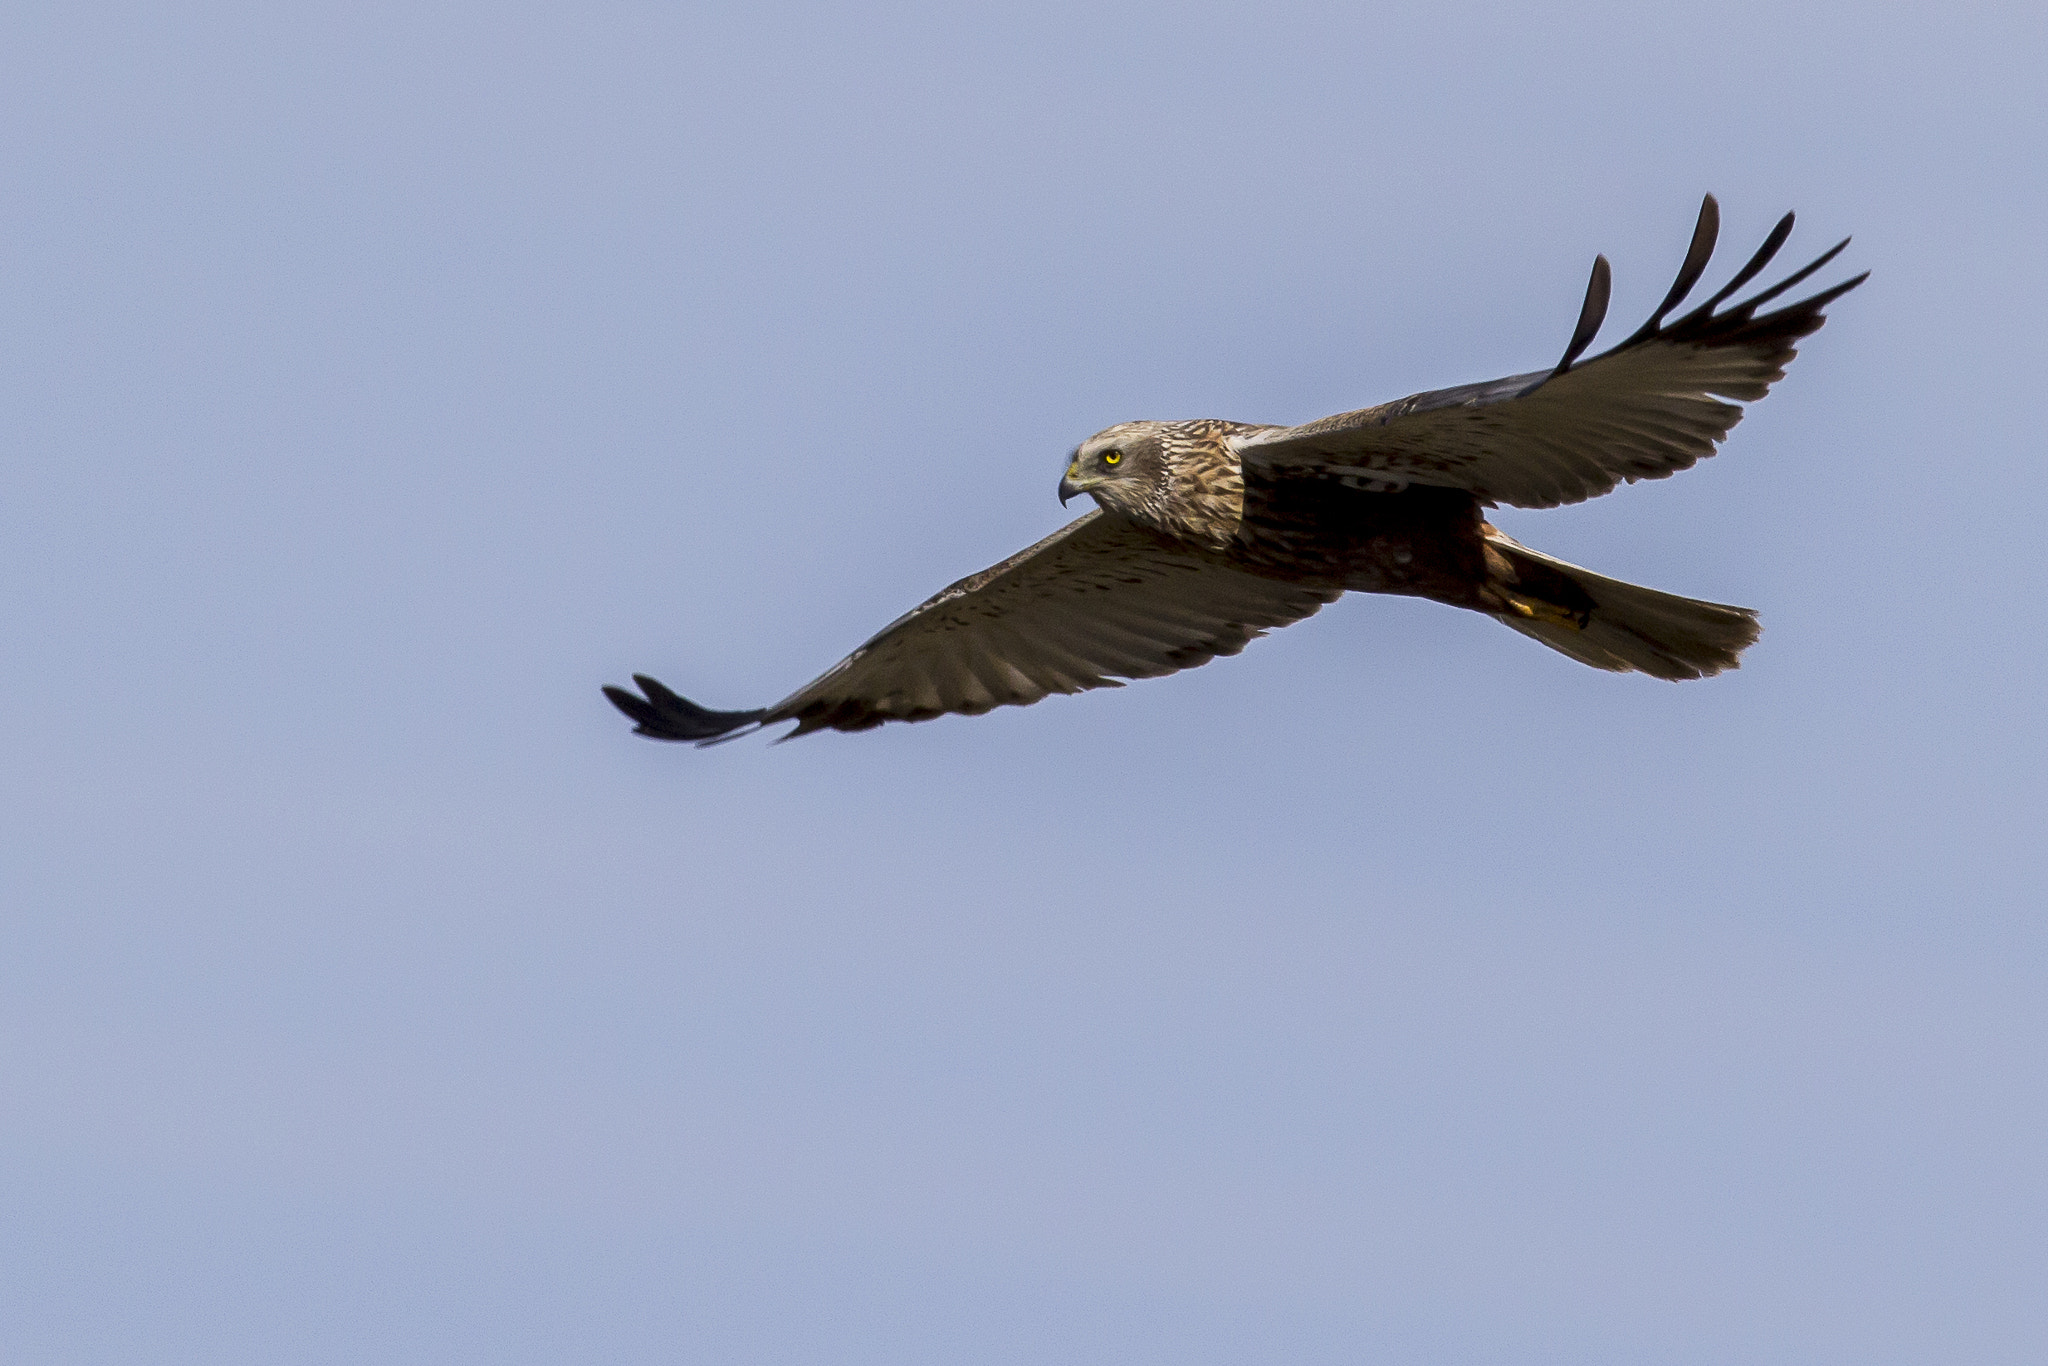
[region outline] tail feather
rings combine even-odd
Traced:
[[[1529,549],[1488,527],[1487,544],[1507,561],[1515,580],[1531,580],[1538,600],[1567,605],[1571,610],[1532,617],[1498,614],[1506,625],[1578,661],[1610,672],[1640,671],[1657,678],[1677,681],[1705,677],[1738,667],[1739,654],[1758,639],[1761,629],[1756,613],[1750,609],[1691,599],[1608,578]],[[1566,581],[1567,594],[1554,591],[1559,577]]]

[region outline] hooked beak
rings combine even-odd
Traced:
[[[1079,470],[1078,462],[1072,463],[1058,485],[1058,496],[1063,507],[1073,497],[1085,491],[1085,486],[1076,482],[1076,476]]]

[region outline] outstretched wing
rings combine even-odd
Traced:
[[[1342,594],[1335,586],[1307,586],[1249,574],[1212,553],[1173,540],[1112,514],[1095,511],[996,566],[954,584],[901,618],[816,680],[772,708],[718,713],[697,706],[650,678],[635,675],[644,696],[607,686],[605,694],[651,738],[710,742],[747,727],[795,720],[791,737],[827,728],[858,732],[891,720],[920,721],[948,713],[978,714],[1002,705],[1028,705],[1054,692],[1069,693],[1177,672],[1238,651],[1267,629],[1301,620]]]
[[[1822,308],[1866,279],[1866,274],[1761,316],[1758,309],[1819,270],[1847,245],[1847,239],[1786,280],[1720,312],[1715,310],[1763,270],[1788,238],[1794,219],[1788,212],[1737,276],[1702,305],[1667,325],[1662,321],[1695,287],[1714,249],[1720,214],[1711,194],[1704,201],[1689,253],[1671,290],[1647,324],[1614,349],[1575,365],[1603,322],[1611,283],[1607,260],[1596,258],[1581,316],[1563,359],[1555,368],[1411,397],[1292,428],[1261,430],[1238,439],[1247,477],[1323,472],[1394,489],[1413,483],[1468,489],[1489,502],[1541,508],[1573,503],[1608,492],[1621,481],[1666,477],[1710,455],[1743,413],[1739,403],[1762,398],[1795,355],[1794,342],[1823,326]]]

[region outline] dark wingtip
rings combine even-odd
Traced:
[[[1604,321],[1611,294],[1611,268],[1604,255],[1598,255],[1593,266],[1579,319],[1570,342],[1553,374],[1563,374],[1592,342]]]
[[[1667,325],[1662,319],[1695,285],[1706,264],[1718,226],[1718,209],[1711,196],[1707,196],[1687,259],[1674,286],[1648,323],[1604,356],[1657,339],[1698,344],[1734,344],[1738,340],[1753,342],[1767,334],[1786,340],[1810,334],[1821,325],[1821,309],[1864,282],[1868,273],[1760,317],[1759,308],[1793,289],[1835,259],[1850,243],[1846,238],[1782,281],[1720,312],[1715,310],[1761,272],[1790,238],[1795,216],[1788,212],[1777,223],[1757,251],[1732,279],[1702,304]]]
[[[766,714],[764,710],[722,712],[709,710],[687,700],[649,676],[636,674],[632,677],[644,696],[607,684],[601,689],[608,700],[636,724],[636,733],[660,740],[704,742],[718,738],[760,721]]]
[[[643,727],[654,719],[653,709],[646,700],[638,695],[613,685],[603,685],[602,690],[607,699],[620,711],[637,724]]]
[[[1817,310],[1858,287],[1868,279],[1871,272],[1866,270],[1852,278],[1821,292],[1808,300],[1802,301],[1801,306]]]
[[[1752,257],[1730,281],[1677,325],[1681,327],[1697,319],[1711,316],[1717,307],[1731,297],[1766,267],[1789,238],[1796,220],[1795,213],[1787,212],[1778,222]]]
[[[1753,315],[1756,309],[1765,303],[1787,292],[1824,267],[1850,244],[1851,238],[1846,237],[1810,263],[1776,285],[1763,291],[1730,310],[1731,314]]]
[[[1664,299],[1643,326],[1622,345],[1628,345],[1655,335],[1665,317],[1692,291],[1707,268],[1718,239],[1720,217],[1717,199],[1711,193],[1704,195],[1692,240],[1678,274]]]

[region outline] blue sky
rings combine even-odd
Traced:
[[[0,17],[0,632],[0,927],[0,1355],[44,1362],[2025,1362],[2048,1352],[2048,1011],[2039,514],[2048,24],[2039,6],[1036,6],[155,6],[16,4]],[[1471,613],[1361,597],[1195,673],[970,720],[697,751],[636,740],[596,689],[646,670],[714,707],[771,702],[930,592],[1056,528],[1061,457],[1083,435],[1135,416],[1293,421],[1554,360],[1596,251],[1615,263],[1614,337],[1657,302],[1708,189],[1724,206],[1725,273],[1788,207],[1801,214],[1788,262],[1855,233],[1841,272],[1874,271],[1711,463],[1571,510],[1501,515],[1519,539],[1613,575],[1762,610],[1766,634],[1737,674],[1681,687],[1587,671]]]

